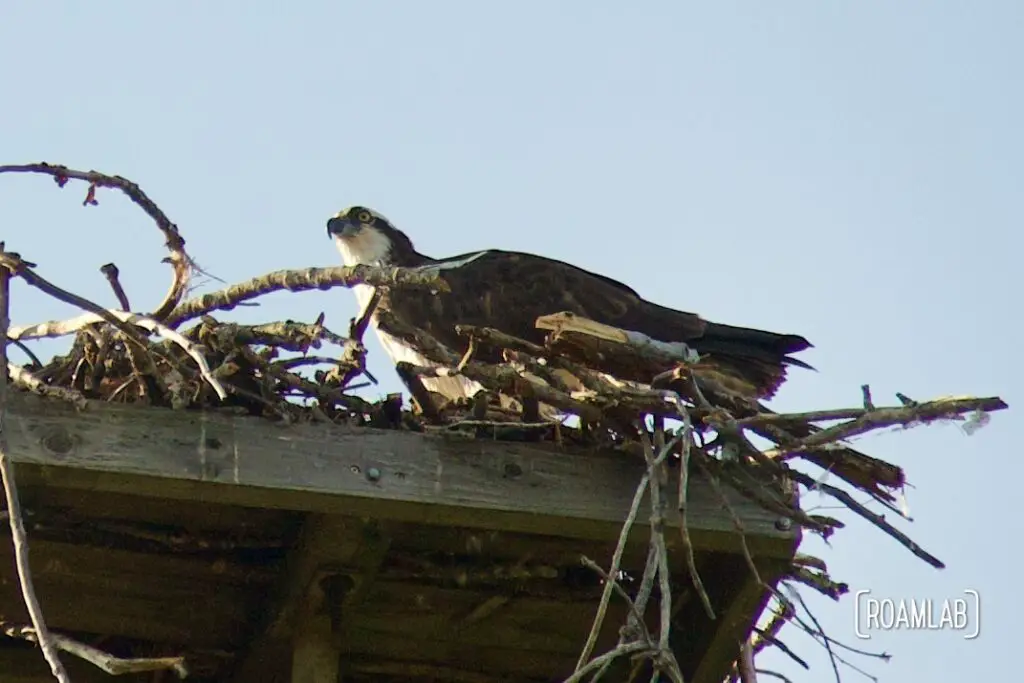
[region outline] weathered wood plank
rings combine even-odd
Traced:
[[[269,581],[268,569],[246,568],[215,560],[189,559],[43,541],[37,538],[30,541],[34,582],[48,623],[52,628],[141,639],[200,648],[232,648],[241,644],[253,604]],[[0,613],[13,622],[27,620],[15,577],[10,539],[0,535]]]
[[[593,620],[596,603],[562,603],[516,595],[513,591],[497,594],[480,591],[378,580],[366,602],[374,607],[351,616],[351,626],[354,630],[408,637],[433,642],[455,642],[470,645],[485,646],[497,643],[520,652],[547,652],[578,656]],[[600,644],[607,647],[613,645],[626,615],[625,606],[617,599],[610,606]]]
[[[444,438],[407,432],[318,425],[283,426],[260,419],[93,403],[80,414],[64,403],[19,393],[11,397],[8,419],[11,451],[23,483],[36,485],[258,507],[360,515],[379,519],[533,533],[599,540],[616,538],[643,466],[625,455],[562,451],[542,445]],[[693,476],[688,498],[691,535],[697,549],[739,550],[732,521],[711,488]],[[729,499],[748,532],[748,542],[757,553],[785,557],[792,553],[797,534],[775,528],[776,517],[733,493]],[[645,543],[647,532],[639,522],[637,540]],[[668,524],[678,525],[678,516],[672,514]]]
[[[191,505],[186,501],[136,495],[79,489],[32,486],[22,484],[20,488],[23,507],[30,511],[49,510],[70,510],[83,519],[117,522],[145,523],[180,529],[197,534],[226,534],[232,537],[245,537],[276,538],[289,544],[293,542],[303,517],[303,513],[206,502],[202,506]]]
[[[397,634],[354,629],[346,633],[345,644],[347,652],[342,662],[405,662],[412,666],[457,667],[461,670],[499,677],[508,680],[531,680],[558,681],[573,671],[578,654],[563,654],[539,651],[527,652],[504,646],[499,642],[487,645],[473,644],[455,640],[420,640]]]

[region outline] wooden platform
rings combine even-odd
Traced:
[[[15,393],[5,424],[27,515],[36,585],[49,626],[117,654],[143,656],[185,654],[196,681],[321,681],[334,665],[344,681],[559,681],[572,672],[594,615],[602,586],[579,562],[581,554],[607,566],[643,467],[628,456],[530,445],[324,425],[280,426],[261,419],[96,404],[80,414],[63,403]],[[752,581],[730,518],[709,486],[695,477],[689,488],[691,537],[719,619],[710,622],[689,586],[677,533],[668,534],[676,594],[673,642],[687,681],[719,682],[767,597]],[[730,491],[729,499],[748,532],[747,542],[765,579],[774,582],[794,552],[798,535],[780,528],[777,518]],[[49,681],[39,650],[18,641],[0,639],[2,681]],[[12,621],[27,621],[16,584],[10,538],[0,544],[0,614]],[[630,540],[624,566],[640,575],[647,555],[646,506]],[[614,599],[597,651],[613,645],[626,615]],[[113,679],[64,655],[78,682]],[[152,673],[118,680],[153,680]]]

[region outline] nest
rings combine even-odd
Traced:
[[[731,387],[709,365],[686,349],[554,310],[536,323],[550,332],[544,347],[487,328],[459,327],[469,351],[459,355],[424,332],[372,305],[342,333],[326,328],[324,317],[309,322],[275,321],[249,326],[223,319],[221,313],[268,293],[355,286],[426,288],[443,293],[447,287],[437,272],[360,266],[280,271],[186,300],[191,275],[199,271],[175,225],[137,185],[121,177],[44,164],[0,167],[0,172],[47,173],[62,187],[72,178],[89,183],[84,204],[96,204],[98,187],[122,190],[151,217],[165,237],[173,281],[162,303],[149,314],[133,313],[113,263],[102,268],[122,308],[109,310],[46,281],[20,255],[0,249],[3,298],[11,275],[85,311],[75,319],[8,327],[7,336],[34,360],[24,366],[7,365],[16,386],[84,407],[89,400],[144,404],[156,409],[230,411],[286,422],[338,422],[383,428],[459,432],[472,437],[566,441],[645,454],[652,466],[671,462],[700,469],[802,527],[826,537],[843,524],[837,519],[804,513],[797,504],[751,488],[737,472],[747,466],[831,496],[936,568],[943,564],[854,496],[866,493],[881,508],[902,515],[898,497],[906,479],[902,468],[853,450],[847,440],[875,429],[957,419],[968,433],[987,422],[989,412],[1008,407],[1000,398],[961,397],[919,402],[899,394],[897,406],[875,407],[869,387],[861,387],[860,405],[849,408],[779,415]],[[398,367],[414,398],[414,410],[405,409],[398,393],[372,403],[354,392],[375,379],[366,372],[362,337],[374,311],[383,330],[414,343],[437,368]],[[488,390],[468,403],[442,404],[423,390],[420,376],[463,374]],[[847,590],[845,584],[832,580],[822,560],[799,555],[789,578],[837,599]],[[27,345],[32,339],[73,336],[69,351],[43,363]],[[753,651],[777,641],[776,631],[795,614],[794,605],[781,599]],[[484,345],[501,350],[505,362],[487,365],[474,359],[474,351]],[[542,405],[578,420],[541,420]],[[646,383],[616,381],[615,376],[649,377]],[[798,461],[816,468],[809,475]],[[756,447],[752,436],[769,445]]]

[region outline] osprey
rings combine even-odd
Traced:
[[[452,292],[445,294],[395,289],[383,295],[378,306],[405,322],[425,331],[457,353],[465,352],[468,342],[454,331],[457,324],[491,327],[542,346],[546,332],[535,327],[537,317],[565,311],[626,330],[637,331],[662,342],[683,342],[698,353],[713,358],[715,365],[747,386],[751,399],[770,398],[785,378],[786,365],[811,367],[789,355],[811,347],[804,337],[708,322],[696,314],[670,309],[648,301],[622,283],[557,260],[531,254],[499,250],[488,250],[439,259],[418,253],[410,239],[382,215],[368,208],[355,206],[341,211],[327,222],[327,233],[333,237],[344,264],[439,268]],[[370,319],[382,345],[394,363],[405,361],[415,366],[436,367],[408,343],[380,330],[375,316]],[[425,388],[451,401],[472,396],[483,387],[461,376],[422,379]],[[374,293],[370,285],[358,285],[352,289],[364,310]],[[501,362],[500,352],[480,348],[474,359],[492,363]]]

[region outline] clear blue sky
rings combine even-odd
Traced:
[[[774,406],[807,409],[858,403],[860,384],[870,382],[880,403],[898,390],[919,399],[944,394],[1000,394],[1012,404],[1021,400],[1021,209],[1024,103],[1021,86],[1023,5],[1011,2],[701,3],[641,2],[408,2],[5,3],[0,21],[0,163],[47,161],[121,174],[138,181],[180,226],[193,256],[218,277],[231,282],[275,269],[337,263],[323,223],[338,208],[357,203],[376,207],[412,235],[420,250],[436,256],[495,246],[545,253],[621,279],[655,301],[723,321],[805,334],[817,347],[805,356],[820,372],[795,372]],[[858,445],[907,468],[914,537],[949,565],[937,572],[856,519],[824,553],[835,576],[885,596],[942,599],[975,588],[983,596],[983,635],[970,643],[951,632],[881,634],[867,645],[894,653],[892,663],[854,660],[885,681],[1002,679],[1013,665],[1021,597],[1013,534],[1022,528],[1015,506],[1023,473],[1010,408],[972,438],[950,424],[868,439]],[[0,235],[56,283],[113,305],[98,266],[115,260],[136,309],[154,307],[168,284],[160,236],[143,214],[118,195],[102,192],[99,207],[82,208],[83,184],[58,190],[47,177],[0,178]],[[246,320],[313,319],[321,309],[341,332],[356,308],[350,292],[272,296]],[[832,675],[823,650],[789,629],[783,638],[815,667],[810,674],[773,655],[761,662],[801,681],[827,681]],[[831,635],[854,645],[852,603],[811,599]],[[71,311],[15,285],[15,323],[63,316]],[[369,362],[387,391],[399,386],[375,341]]]

